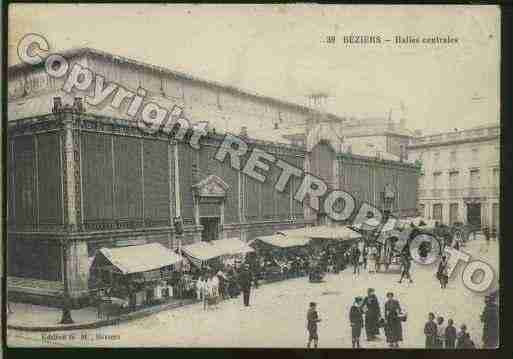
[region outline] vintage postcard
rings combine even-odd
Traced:
[[[274,348],[439,348],[499,348],[500,142],[500,8],[495,6],[217,5],[165,4],[12,4],[8,7],[8,51],[6,140],[7,262],[7,346],[12,347],[175,347]]]

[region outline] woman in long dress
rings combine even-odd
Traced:
[[[399,302],[395,299],[393,293],[389,292],[387,295],[387,301],[384,308],[385,310],[385,318],[386,322],[385,329],[386,339],[389,346],[395,348],[399,347],[398,341],[399,342],[403,340],[401,319],[400,320],[400,315],[402,312]]]
[[[362,307],[364,308],[365,316],[365,325],[367,340],[370,341],[375,340],[377,335],[379,335],[379,328],[378,324],[381,317],[380,305],[377,297],[373,288],[369,288],[367,297],[363,301]]]

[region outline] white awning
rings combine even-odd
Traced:
[[[101,248],[99,251],[107,260],[124,274],[136,273],[149,271],[176,264],[182,260],[182,257],[158,243],[151,243],[149,244],[123,247],[119,248]]]
[[[236,238],[216,240],[206,242],[206,241],[195,243],[182,247],[182,251],[186,256],[198,261],[207,261],[217,257],[238,255],[239,254],[243,254],[254,251],[254,249],[248,246],[248,244]]]
[[[360,239],[362,235],[346,226],[317,226],[313,227],[306,227],[282,232],[287,236],[294,237],[304,237],[312,239],[324,239],[345,240]]]
[[[302,247],[308,245],[310,241],[310,239],[306,237],[296,236],[292,236],[277,234],[277,235],[258,237],[254,241],[260,241],[273,246],[281,248]]]

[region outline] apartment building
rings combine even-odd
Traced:
[[[498,123],[461,130],[456,130],[449,132],[414,138],[408,147],[409,158],[421,164],[422,168],[418,189],[418,204],[421,215],[449,224],[460,222],[483,226],[487,225],[499,229],[500,173],[500,129]]]

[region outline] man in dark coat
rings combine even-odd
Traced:
[[[352,348],[360,348],[360,344],[359,342],[361,334],[361,330],[363,326],[363,322],[362,301],[362,297],[356,297],[353,305],[351,306],[349,316],[352,332]]]
[[[240,287],[243,293],[243,300],[244,306],[249,307],[250,289],[251,291],[252,276],[247,265],[240,270],[239,277],[238,279]]]
[[[499,323],[498,312],[498,307],[495,302],[495,298],[491,296],[487,296],[485,299],[485,306],[483,312],[481,316],[481,320],[483,323],[483,334],[482,339],[484,348],[496,348],[498,344],[498,327]]]
[[[369,288],[367,297],[363,300],[363,306],[365,309],[365,324],[367,340],[370,341],[375,340],[377,335],[379,335],[379,330],[378,323],[381,317],[380,307],[379,302],[375,294],[375,290],[373,288]]]
[[[400,258],[401,262],[401,266],[402,270],[400,279],[398,283],[402,283],[403,278],[407,278],[411,284],[413,281],[410,274],[411,262],[411,260],[410,255],[408,251],[403,251]]]
[[[436,275],[440,283],[442,289],[445,289],[447,285],[448,281],[448,260],[446,256],[444,255],[441,260],[438,267]]]
[[[482,231],[485,237],[485,242],[486,244],[485,253],[486,251],[487,253],[490,242],[490,231],[488,226],[485,226]]]
[[[354,269],[353,275],[354,274],[356,274],[360,272],[359,263],[360,252],[359,248],[355,245],[354,245],[351,250],[351,261],[353,265]]]
[[[437,330],[437,326],[435,322],[434,321],[435,317],[434,313],[429,313],[428,316],[428,320],[425,325],[424,329],[424,333],[426,337],[425,342],[425,347],[428,348],[433,348],[436,346]]]

